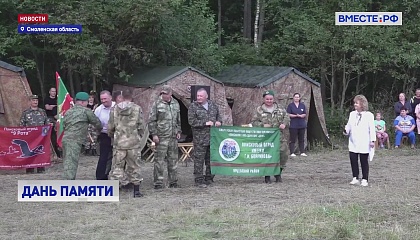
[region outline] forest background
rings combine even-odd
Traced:
[[[193,66],[212,75],[233,64],[288,66],[296,68],[321,83],[322,93],[328,129],[331,135],[340,134],[355,94],[364,94],[371,103],[371,111],[382,111],[392,120],[393,105],[398,99],[398,94],[403,91],[410,99],[419,85],[420,67],[420,0],[383,1],[323,0],[117,0],[112,1],[96,0],[85,1],[27,0],[0,0],[0,59],[4,61],[24,68],[32,91],[44,97],[48,95],[48,89],[55,85],[55,71],[59,72],[70,92],[110,89],[114,82],[128,80],[137,67],[146,66],[178,65]],[[18,13],[48,13],[50,24],[83,24],[83,31],[81,35],[66,34],[58,35],[21,35],[17,33],[17,17]],[[335,26],[335,12],[343,11],[403,12],[403,26]]]

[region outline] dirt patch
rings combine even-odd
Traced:
[[[214,185],[207,189],[198,189],[193,186],[193,165],[178,164],[181,189],[165,189],[161,191],[153,191],[153,164],[144,162],[142,172],[144,181],[141,187],[146,197],[134,200],[131,190],[121,192],[120,203],[17,203],[17,180],[22,179],[61,179],[63,164],[57,164],[48,169],[46,174],[25,175],[24,171],[0,172],[1,210],[0,239],[198,239],[420,239],[419,156],[420,150],[399,149],[379,151],[370,166],[370,186],[366,188],[348,185],[352,177],[347,151],[336,151],[320,153],[309,153],[308,157],[298,157],[290,159],[283,175],[283,183],[267,185],[263,183],[263,178],[248,178],[216,176]],[[77,179],[94,179],[97,157],[81,157]]]

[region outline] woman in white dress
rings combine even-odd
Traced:
[[[359,157],[361,162],[362,175],[361,186],[368,186],[369,164],[368,157],[369,159],[369,153],[373,154],[374,147],[376,139],[376,135],[374,121],[374,115],[368,111],[368,102],[365,96],[361,95],[357,95],[354,99],[354,106],[355,110],[350,113],[344,134],[349,136],[349,155],[353,176],[353,180],[349,183],[352,185],[360,184],[359,179]]]

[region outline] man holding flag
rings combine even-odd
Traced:
[[[63,142],[62,140],[63,148],[63,152],[64,178],[67,180],[75,180],[78,166],[78,162],[81,151],[82,145],[85,141],[88,129],[88,125],[91,124],[99,132],[102,128],[101,122],[87,106],[89,97],[89,94],[85,92],[78,92],[75,97],[75,106],[68,110],[62,121],[62,126],[64,131]]]

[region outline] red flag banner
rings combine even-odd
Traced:
[[[57,112],[58,116],[56,129],[57,129],[57,143],[61,148],[62,146],[62,140],[64,133],[63,126],[61,122],[67,110],[69,110],[73,103],[73,100],[67,90],[58,72],[56,72],[56,80],[58,100],[58,107]]]
[[[51,132],[51,128],[50,124],[45,126],[23,127],[0,127],[0,169],[4,169],[8,170],[12,169],[31,168],[50,166],[51,164],[50,156],[51,152],[50,144]]]

